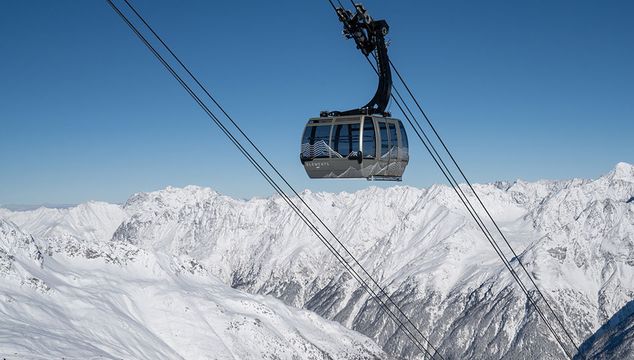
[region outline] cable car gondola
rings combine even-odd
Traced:
[[[368,104],[360,108],[346,111],[322,111],[319,118],[311,118],[306,125],[302,138],[300,160],[310,178],[364,178],[370,180],[393,180],[400,181],[409,160],[407,135],[401,121],[390,116],[386,109],[391,95],[392,81],[385,37],[390,29],[385,20],[373,20],[361,4],[355,4],[356,15],[342,7],[336,9],[339,19],[344,25],[344,37],[354,39],[358,49],[367,57],[375,52],[379,82],[375,95]]]
[[[310,119],[306,126],[302,140],[301,159],[306,171],[310,178],[365,178],[371,180],[400,180],[408,162],[408,140],[401,120],[379,116],[356,116],[345,116],[323,117]]]

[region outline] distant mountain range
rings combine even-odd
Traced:
[[[26,211],[35,210],[39,208],[64,209],[73,207],[78,204],[54,204],[44,203],[42,204],[0,204],[0,208],[13,211]]]
[[[239,200],[219,194],[210,189],[191,186],[133,195],[123,206],[94,202],[63,209],[41,208],[29,211],[0,210],[0,314],[5,321],[0,324],[0,355],[57,357],[152,358],[241,358],[322,359],[423,358],[422,354],[351,277],[279,197]],[[440,185],[425,189],[400,186],[384,189],[372,187],[353,193],[301,193],[304,198],[392,296],[446,359],[564,359],[563,353],[450,188]],[[634,166],[621,162],[609,173],[595,180],[514,182],[474,185],[477,191],[576,342],[582,348],[579,358],[632,354],[632,317],[628,313],[634,294]],[[575,354],[572,343],[566,347]]]

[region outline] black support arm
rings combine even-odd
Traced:
[[[389,115],[386,110],[391,95],[392,81],[386,42],[385,37],[389,31],[389,26],[385,20],[373,20],[368,14],[365,8],[360,4],[355,4],[356,12],[354,15],[348,10],[342,7],[336,8],[337,15],[344,26],[343,33],[347,39],[354,39],[358,49],[367,57],[374,52],[376,52],[377,69],[379,77],[379,81],[377,89],[373,98],[363,107],[346,111],[341,111],[323,112],[322,115],[330,116],[353,115],[371,115],[376,114],[385,115]]]

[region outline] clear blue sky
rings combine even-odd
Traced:
[[[469,175],[477,182],[521,179],[595,177],[610,170],[619,161],[634,162],[634,3],[630,1],[368,1],[363,2],[375,18],[385,18],[391,24],[391,57],[404,74]],[[188,96],[103,1],[1,1],[0,12],[0,204],[75,203],[90,200],[121,202],[134,192],[156,190],[166,186],[203,185],[234,196],[270,195],[272,190],[237,153]],[[338,191],[359,189],[372,184],[365,181],[309,181],[298,161],[299,141],[305,120],[322,110],[348,108],[364,104],[373,94],[377,80],[352,42],[342,39],[340,25],[325,0],[265,1],[135,1],[136,5],[160,33],[299,189]],[[444,180],[421,146],[412,141],[412,161],[404,177],[404,184],[424,187]]]

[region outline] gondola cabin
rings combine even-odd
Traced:
[[[300,159],[307,173],[310,178],[364,178],[370,180],[393,180],[400,181],[409,160],[407,136],[401,120],[374,115],[355,115],[351,116],[320,117],[310,119],[305,128],[302,138]]]
[[[342,7],[335,8],[340,21],[344,24],[343,34],[349,39],[354,39],[357,48],[367,57],[372,53],[377,62],[375,70],[380,79],[374,96],[365,106],[345,111],[322,111],[320,117],[310,119],[306,125],[301,141],[300,159],[309,177],[319,179],[327,178],[332,179],[352,178],[374,180],[393,180],[400,181],[409,160],[407,135],[400,120],[391,118],[386,109],[391,97],[392,80],[389,60],[385,38],[389,31],[389,26],[385,20],[373,20],[361,4],[354,4],[356,14]]]

